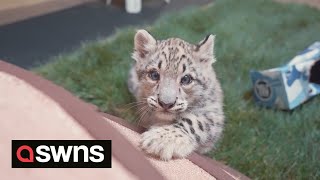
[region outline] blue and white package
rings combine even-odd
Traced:
[[[320,94],[320,41],[314,43],[302,52],[291,59],[289,63],[283,66],[271,69],[260,71],[251,70],[250,74],[253,85],[253,90],[255,99],[257,103],[263,106],[268,107],[273,107],[286,110],[291,110],[303,103],[312,97],[316,95]]]

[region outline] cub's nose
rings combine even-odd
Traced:
[[[175,102],[171,103],[172,102],[168,103],[164,103],[163,101],[159,100],[158,101],[159,105],[163,108],[167,110],[168,109],[170,109],[174,106]]]

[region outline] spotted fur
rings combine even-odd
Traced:
[[[212,65],[215,60],[214,53],[214,35],[209,35],[197,45],[188,43],[178,38],[172,38],[165,40],[155,40],[146,30],[138,30],[135,36],[133,57],[135,64],[130,71],[130,76],[128,81],[129,89],[134,95],[141,106],[144,116],[142,124],[149,127],[148,131],[142,134],[140,147],[148,153],[159,156],[162,160],[168,160],[174,157],[182,158],[194,151],[205,153],[212,149],[219,138],[223,130],[224,121],[223,106],[223,94]]]

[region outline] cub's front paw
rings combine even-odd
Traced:
[[[155,127],[143,133],[141,138],[140,147],[145,151],[150,154],[158,156],[163,160],[169,160],[173,157],[183,158],[185,157],[195,150],[196,146],[196,145],[192,138],[189,137],[185,134],[179,131],[173,127]]]

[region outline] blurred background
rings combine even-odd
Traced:
[[[213,1],[209,0],[189,0],[181,1],[179,0],[168,3],[163,0],[130,0],[132,6],[126,4],[125,0],[68,0],[64,1],[56,0],[0,0],[0,58],[22,67],[31,67],[40,62],[48,61],[49,57],[55,56],[63,52],[67,52],[80,46],[82,42],[94,40],[111,35],[119,28],[134,25],[145,25],[153,22],[162,15],[169,12],[178,11],[187,7],[204,5]]]
[[[126,108],[134,99],[127,90],[126,81],[129,69],[132,62],[131,55],[133,47],[133,39],[136,29],[145,28],[157,39],[164,39],[172,37],[179,37],[191,43],[197,43],[208,34],[216,34],[215,50],[217,61],[214,66],[223,88],[225,96],[225,110],[227,121],[223,137],[215,151],[208,154],[208,156],[236,169],[253,179],[320,179],[320,115],[319,111],[320,97],[315,97],[293,110],[287,111],[260,107],[254,102],[252,94],[252,85],[249,74],[251,69],[260,70],[274,68],[285,64],[298,53],[314,42],[320,40],[320,0],[168,0],[64,0],[0,0],[0,59],[30,70],[62,86],[83,100],[98,106],[100,110],[123,118],[134,124],[140,117],[135,110]]]

